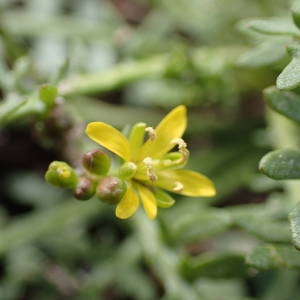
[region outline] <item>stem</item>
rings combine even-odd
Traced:
[[[164,54],[152,57],[141,61],[137,61],[121,63],[108,70],[91,74],[81,75],[61,81],[58,88],[60,95],[67,97],[71,95],[75,95],[97,93],[103,93],[115,89],[131,82],[151,76],[162,76],[174,62],[175,58],[170,54]],[[227,67],[234,65],[236,61],[236,59],[245,49],[241,47],[215,48],[211,48],[203,47],[203,48],[192,50],[190,58],[192,62],[200,72],[210,74],[215,73]],[[180,57],[176,58],[176,63],[180,64]],[[186,59],[186,57],[182,57],[182,59]]]

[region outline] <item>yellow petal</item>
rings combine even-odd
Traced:
[[[121,219],[126,219],[130,217],[134,214],[137,209],[139,205],[139,200],[137,195],[135,191],[132,186],[130,186],[124,196],[118,204],[115,211],[116,216]]]
[[[138,184],[137,187],[139,194],[143,204],[144,209],[149,219],[153,219],[156,217],[157,213],[157,204],[156,199],[154,195],[149,189],[142,185]]]
[[[202,196],[206,197],[215,196],[216,192],[213,182],[205,176],[199,173],[189,170],[168,170],[159,172],[157,182],[156,180],[155,185],[172,192],[188,196]]]
[[[130,159],[129,143],[125,136],[119,131],[113,127],[105,123],[101,122],[92,122],[87,125],[86,132],[87,136],[97,143],[106,148],[120,157],[127,161]]]
[[[165,117],[158,125],[155,130],[156,134],[156,138],[147,140],[147,141],[143,146],[140,153],[140,159],[149,156],[153,158],[157,158],[166,153],[174,147],[174,142],[172,141],[182,137],[187,125],[186,106],[180,105],[168,113]]]

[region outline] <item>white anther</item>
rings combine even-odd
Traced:
[[[181,138],[177,138],[177,139],[172,140],[173,143],[177,145],[178,145],[178,149],[181,154],[182,154],[182,161],[183,161],[187,160],[189,155],[189,151],[188,151],[186,142],[182,139]]]
[[[183,190],[184,186],[181,182],[177,181],[176,181],[174,186],[173,189],[174,192],[181,192]]]
[[[152,127],[146,127],[145,130],[146,131],[148,135],[150,140],[152,141],[156,139],[157,136],[156,133],[155,129]]]
[[[157,179],[157,175],[155,174],[153,168],[154,170],[154,163],[152,158],[148,157],[146,157],[143,161],[144,165],[145,164],[147,171],[147,175],[151,181],[156,181]]]

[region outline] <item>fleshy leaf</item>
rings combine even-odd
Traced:
[[[280,18],[276,17],[274,18],[264,19],[250,20],[247,25],[251,29],[257,32],[268,35],[294,35],[298,36],[300,35],[300,31],[298,29],[294,24],[289,18]]]
[[[294,0],[292,6],[292,14],[294,22],[297,26],[299,29],[300,27],[300,2],[298,0]]]
[[[298,204],[291,212],[289,215],[290,223],[292,234],[292,240],[295,246],[299,251],[300,249],[300,205]]]
[[[282,38],[267,40],[262,43],[253,49],[243,54],[239,59],[238,63],[243,66],[255,68],[255,67],[268,66],[278,62],[286,56],[286,45],[290,39],[289,37],[282,37]]]
[[[281,221],[261,216],[261,215],[256,216],[255,214],[247,214],[249,215],[244,215],[236,219],[236,223],[243,229],[254,235],[267,242],[290,242],[291,238],[288,222]]]
[[[113,127],[105,123],[101,122],[93,122],[88,124],[86,130],[86,134],[94,141],[122,158],[126,161],[128,161],[130,157],[129,144],[125,136],[119,131]]]
[[[294,149],[280,149],[268,153],[260,160],[259,167],[260,171],[271,178],[276,179],[300,179],[300,150]]]
[[[291,61],[284,69],[277,78],[276,84],[279,89],[286,90],[290,90],[296,88],[300,86],[300,58],[297,54]]]
[[[224,253],[222,254],[206,254],[196,257],[189,257],[184,260],[181,264],[181,271],[187,279],[192,280],[200,277],[223,278],[241,277],[246,276],[247,271],[247,267],[245,264],[243,255],[235,254]]]
[[[285,268],[300,268],[300,256],[298,251],[291,246],[281,245],[265,244],[267,245],[258,246],[252,250],[246,258],[246,262],[250,265],[256,268],[266,270],[270,269]]]
[[[279,90],[275,87],[270,87],[264,91],[265,98],[270,107],[279,113],[295,121],[300,123],[300,96],[295,93],[287,91],[281,91]]]

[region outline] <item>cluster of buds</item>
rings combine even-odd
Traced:
[[[96,194],[101,201],[111,204],[117,204],[126,192],[126,182],[117,176],[109,175],[108,174],[111,164],[109,156],[101,150],[93,150],[86,153],[82,156],[82,167],[80,170],[76,170],[64,161],[53,161],[49,166],[45,176],[46,181],[52,185],[68,189],[72,191],[75,198],[79,200],[87,200],[91,198]]]

